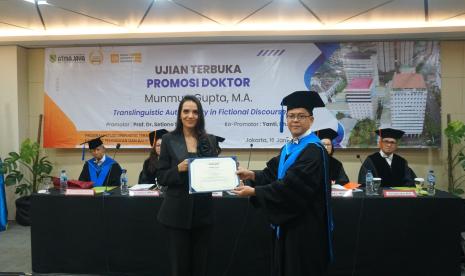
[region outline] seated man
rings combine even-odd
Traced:
[[[90,181],[94,182],[94,187],[103,186],[120,186],[120,177],[122,170],[119,164],[111,158],[105,154],[105,148],[101,139],[99,137],[94,139],[87,141],[91,153],[93,157],[85,162],[81,173],[79,177],[79,181]]]
[[[399,140],[403,135],[403,131],[390,128],[385,128],[375,131],[379,138],[379,143],[380,151],[368,156],[362,165],[359,172],[358,178],[358,182],[365,186],[365,179],[367,170],[371,170],[374,177],[382,178],[381,187],[402,186],[414,186],[414,178],[416,177],[413,171],[408,167],[408,163],[405,159],[394,153],[397,148]]]

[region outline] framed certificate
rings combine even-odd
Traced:
[[[237,166],[236,157],[218,157],[216,158],[197,158],[189,159],[189,166],[188,170],[189,174],[189,193],[202,193],[231,190],[239,185],[239,179],[236,174]]]

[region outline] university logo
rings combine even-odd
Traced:
[[[111,63],[119,63],[119,54],[115,53],[113,53],[110,55]]]
[[[141,63],[142,61],[142,55],[140,52],[137,52],[133,53],[112,53],[110,56],[111,63]]]
[[[49,55],[49,60],[51,63],[55,63],[57,61],[57,57],[55,53],[53,53]]]
[[[95,51],[91,51],[89,55],[89,63],[95,65],[99,65],[103,63],[103,52],[101,50],[97,50]]]

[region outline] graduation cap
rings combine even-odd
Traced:
[[[89,149],[94,149],[100,146],[101,145],[103,145],[103,141],[100,139],[102,138],[106,136],[107,135],[103,135],[98,137],[97,137],[93,139],[86,141],[80,144],[81,145],[83,145],[82,152],[82,160],[84,160],[85,156],[85,144],[88,144]]]
[[[332,141],[334,139],[338,136],[338,133],[334,130],[330,128],[325,128],[327,129],[323,129],[316,131],[317,135],[320,139],[328,139]]]
[[[404,131],[391,128],[382,128],[384,129],[379,129],[375,131],[376,134],[382,138],[388,138],[399,139],[403,136],[405,132]]]
[[[90,140],[84,142],[79,145],[83,145],[88,144],[89,148],[90,149],[94,149],[103,144],[103,141],[100,139],[102,138],[106,136],[107,135],[104,135],[97,137]]]
[[[317,107],[325,107],[325,105],[318,93],[314,91],[296,91],[283,98],[281,104],[282,108],[281,112],[280,131],[282,134],[284,125],[284,110],[283,106],[287,106],[288,111],[292,109],[299,108],[304,108],[313,116],[313,109]]]
[[[153,131],[149,133],[149,136],[150,144],[153,148],[154,141],[155,142],[168,132],[166,129],[158,129],[160,130]]]

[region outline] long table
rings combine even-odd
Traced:
[[[37,273],[84,273],[124,275],[169,275],[169,261],[167,251],[167,241],[164,227],[155,220],[163,198],[155,197],[129,197],[120,195],[116,190],[112,195],[91,197],[81,196],[64,196],[54,192],[50,195],[36,194],[32,195],[32,224],[31,228],[32,270]],[[362,194],[355,194],[354,198],[333,198],[332,203],[335,223],[334,242],[335,259],[329,268],[330,275],[460,275],[460,233],[464,218],[463,204],[461,199],[439,190],[435,197],[399,198],[367,197]],[[213,276],[224,275],[270,275],[270,245],[271,233],[266,218],[245,199],[232,197],[214,197],[215,221],[209,253],[208,274]]]

